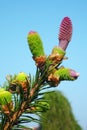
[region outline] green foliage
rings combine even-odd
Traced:
[[[44,113],[42,113],[41,121],[42,123],[41,122],[42,128],[44,130],[82,130],[82,129],[76,120],[73,114],[70,104],[68,100],[60,91],[55,91],[57,92],[52,92],[48,94],[45,94],[44,98],[46,101],[47,99],[50,105],[50,110]]]

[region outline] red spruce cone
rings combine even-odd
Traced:
[[[60,27],[59,34],[59,38],[58,36],[59,40],[59,47],[61,47],[64,51],[67,47],[69,42],[70,42],[72,34],[72,23],[70,19],[71,18],[65,17],[62,21]]]

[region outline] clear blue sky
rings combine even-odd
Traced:
[[[34,30],[38,32],[40,35],[44,44],[45,51],[47,55],[51,52],[52,48],[56,45],[58,45],[58,33],[61,20],[66,16],[70,17],[72,21],[73,25],[73,32],[72,39],[67,49],[67,53],[66,55],[70,58],[66,61],[64,61],[64,66],[72,68],[76,70],[80,73],[80,76],[76,81],[72,82],[66,81],[68,82],[62,82],[57,89],[62,91],[66,97],[68,97],[69,100],[72,106],[73,111],[76,118],[80,124],[83,128],[83,130],[87,130],[87,80],[87,75],[86,77],[87,69],[87,1],[85,0],[70,0],[43,0],[45,1],[37,0],[14,0],[16,1],[8,0],[1,0],[0,3],[0,82],[1,86],[4,82],[7,74],[12,74],[12,75],[21,71],[28,73],[34,74],[35,72],[35,64],[31,57],[32,56],[29,50],[27,42],[27,35],[30,30]]]

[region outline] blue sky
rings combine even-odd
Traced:
[[[62,19],[66,16],[70,17],[72,21],[73,27],[73,32],[72,39],[66,51],[66,55],[69,59],[68,60],[63,62],[63,66],[71,68],[77,70],[80,74],[80,76],[76,81],[72,82],[66,81],[68,82],[63,82],[55,89],[61,90],[64,94],[69,100],[72,106],[73,111],[75,116],[79,123],[83,128],[83,130],[87,130],[87,102],[86,104],[87,96],[87,85],[86,81],[87,65],[87,1],[85,0],[79,1],[81,0],[65,0],[67,1],[61,0],[43,0],[45,1],[37,0],[38,1],[33,0],[29,1],[30,0],[14,0],[16,1],[8,0],[1,0],[0,3],[0,57],[0,82],[1,86],[4,82],[7,74],[13,74],[18,73],[21,71],[25,71],[23,72],[34,74],[36,69],[35,64],[31,57],[33,57],[32,56],[28,47],[27,40],[27,35],[29,31],[33,30],[37,31],[40,35],[42,39],[44,46],[45,51],[47,55],[51,53],[52,48],[57,45],[58,45],[58,33],[60,24]]]

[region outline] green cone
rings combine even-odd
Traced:
[[[38,33],[33,31],[32,31],[30,32],[29,33],[27,38],[28,40],[28,44],[32,54],[34,58],[41,56],[42,56],[46,55],[44,53],[43,44],[41,39]]]

